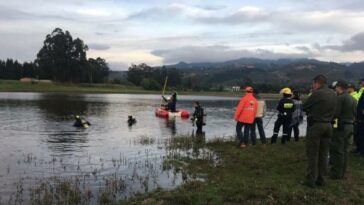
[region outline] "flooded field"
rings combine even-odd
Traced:
[[[159,95],[88,94],[0,93],[0,194],[2,203],[11,203],[15,204],[29,200],[36,201],[43,195],[46,187],[66,186],[70,184],[82,191],[85,202],[96,203],[102,201],[102,194],[96,194],[108,190],[116,199],[123,199],[137,193],[143,193],[157,188],[172,189],[184,181],[183,173],[177,173],[165,167],[164,160],[171,150],[166,148],[168,143],[175,138],[194,135],[195,129],[189,119],[185,120],[180,119],[170,120],[155,117],[154,111],[161,101]],[[193,111],[192,102],[196,100],[200,101],[207,114],[207,124],[204,128],[203,140],[209,140],[217,138],[227,138],[235,136],[235,123],[232,118],[234,110],[239,98],[216,97],[179,96],[178,107]],[[271,137],[275,115],[274,111],[277,101],[268,101],[269,112],[265,120],[266,133],[267,137]],[[73,128],[74,115],[82,115],[90,121],[91,127],[87,129]],[[132,115],[137,119],[137,123],[130,128],[126,122],[128,115]],[[201,151],[202,157],[213,157],[206,151]],[[301,128],[301,135],[305,135],[304,124]]]

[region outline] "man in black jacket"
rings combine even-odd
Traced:
[[[289,127],[291,123],[292,119],[292,113],[293,113],[295,109],[294,102],[291,98],[292,94],[292,92],[290,88],[285,88],[280,92],[283,94],[283,98],[279,101],[277,108],[278,113],[278,117],[274,125],[274,131],[273,135],[271,139],[271,144],[277,143],[276,142],[279,132],[280,128],[283,124],[283,133],[281,141],[282,144],[285,144],[288,140],[288,135]]]

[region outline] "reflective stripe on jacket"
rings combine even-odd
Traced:
[[[250,93],[247,93],[240,101],[237,107],[234,117],[235,120],[244,123],[251,124],[254,122],[257,111],[258,103],[257,99]]]

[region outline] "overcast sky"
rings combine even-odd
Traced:
[[[95,57],[99,56],[106,59],[114,70],[126,69],[131,63],[146,63],[154,66],[159,65],[176,63],[180,61],[191,62],[213,62],[229,60],[244,57],[256,57],[269,59],[307,57],[330,61],[343,62],[364,61],[364,1],[360,0],[218,0],[186,0],[180,1],[158,0],[34,0],[0,0],[0,59],[12,58],[22,61],[29,61],[34,60],[47,34],[57,27],[70,31],[73,37],[78,37],[84,40],[89,47],[88,57]]]

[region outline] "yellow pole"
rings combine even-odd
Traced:
[[[168,76],[166,76],[163,89],[162,94],[162,96],[164,96],[167,83],[168,80]],[[163,99],[163,97],[162,97],[160,105],[162,105]]]

